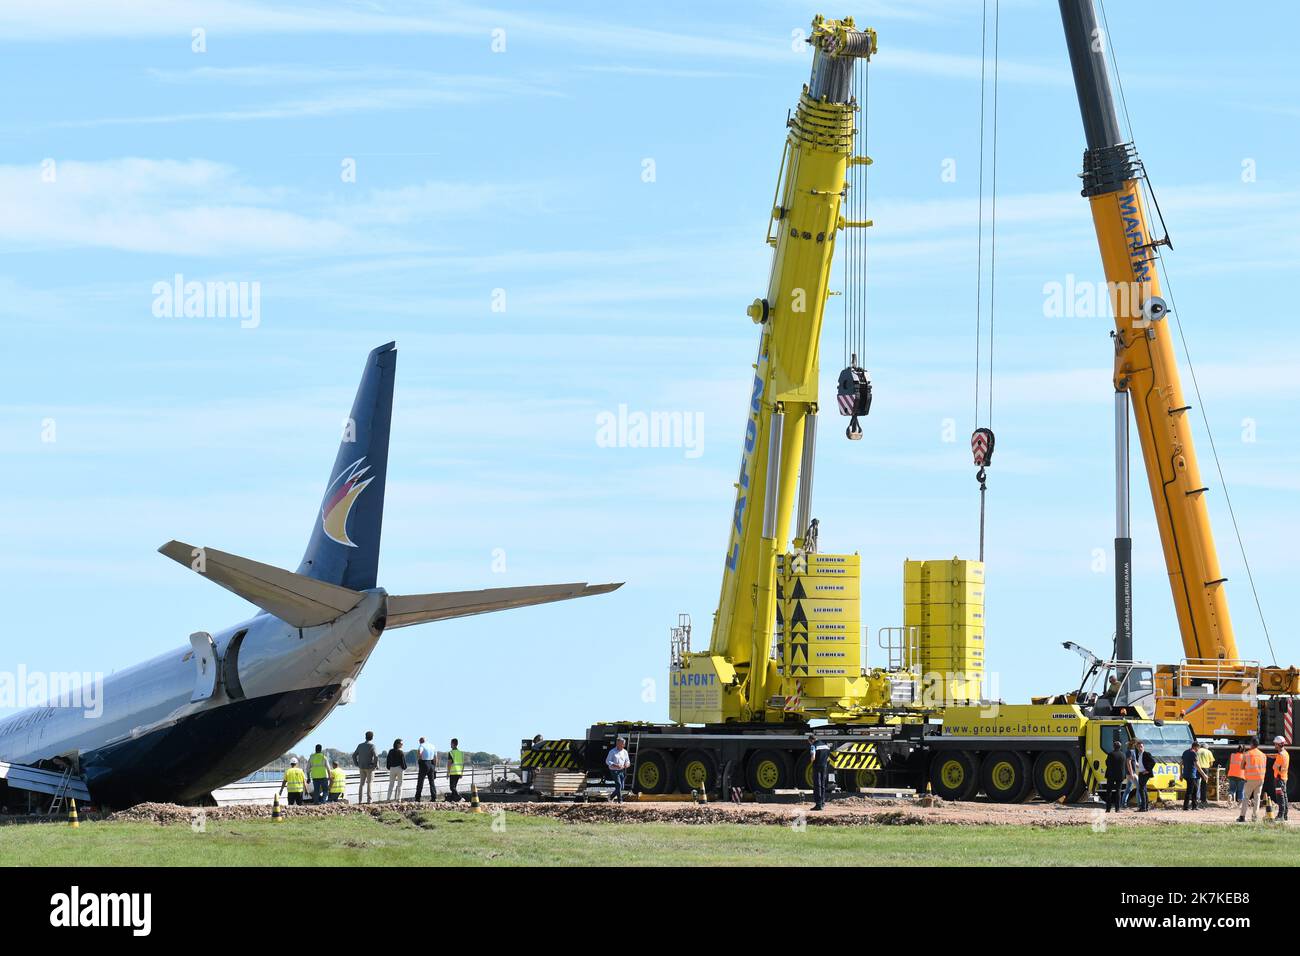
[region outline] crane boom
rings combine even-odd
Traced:
[[[788,123],[776,201],[767,232],[773,255],[768,290],[747,309],[749,316],[762,327],[720,595],[710,643],[710,654],[730,660],[745,688],[749,708],[763,708],[776,611],[775,560],[788,540],[804,444],[811,441],[817,415],[819,342],[837,230],[866,224],[846,222],[841,214],[849,166],[870,161],[853,155],[856,105],[852,95],[855,64],[875,52],[875,32],[858,30],[850,17],[839,21],[816,18],[810,40],[814,52],[811,76]],[[811,482],[810,466],[801,480]],[[806,529],[796,528],[800,540]]]
[[[1116,325],[1114,382],[1116,389],[1129,393],[1186,657],[1203,661],[1238,661],[1238,653],[1212,531],[1184,397],[1156,267],[1158,247],[1168,239],[1152,239],[1141,186],[1145,176],[1133,143],[1123,140],[1111,91],[1102,38],[1092,0],[1058,0],[1087,142],[1083,168],[1083,195],[1089,199]]]

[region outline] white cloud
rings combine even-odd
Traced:
[[[536,186],[426,182],[395,190],[371,190],[352,203],[329,202],[323,197],[299,196],[287,188],[266,189],[249,185],[234,167],[202,160],[161,160],[129,158],[90,162],[58,161],[54,182],[44,182],[40,166],[0,166],[0,240],[27,248],[43,246],[86,246],[131,251],[191,255],[372,253],[428,250],[427,241],[407,241],[376,228],[418,221],[423,226],[479,211],[502,208],[536,192]],[[284,208],[293,199],[302,207],[320,206],[319,212],[299,212]]]
[[[347,10],[298,4],[265,5],[224,0],[19,0],[0,7],[0,39],[31,41],[65,40],[89,37],[177,37],[188,41],[191,29],[202,26],[210,35],[271,34],[426,34],[478,39],[486,49],[494,30],[503,29],[532,43],[539,41],[599,53],[732,61],[777,62],[808,57],[807,51],[792,48],[790,30],[807,28],[807,12],[791,13],[789,29],[758,33],[734,25],[701,23],[694,33],[619,24],[608,20],[527,13],[447,2],[438,5],[436,16],[422,15],[427,7],[411,7],[414,13]],[[968,78],[979,75],[980,61],[973,57],[887,47],[878,55],[881,68],[942,77]],[[873,17],[920,20],[948,19],[964,8],[955,0],[930,0],[925,4],[888,2],[872,3],[859,22],[866,23]],[[1066,71],[1001,59],[1000,76],[1007,81],[1058,85],[1070,82]],[[623,63],[617,69],[663,75],[669,69],[658,63],[646,67]],[[264,118],[255,111],[231,111],[225,118]],[[226,75],[241,82],[256,82],[256,73]],[[176,120],[192,118],[181,113]]]
[[[177,161],[130,158],[95,162],[62,161],[57,164],[55,182],[44,182],[38,166],[0,166],[0,240],[29,247],[49,244],[105,247],[136,252],[161,251],[187,255],[266,251],[289,253],[318,253],[343,245],[348,231],[336,222],[251,203],[271,198],[243,185],[231,167],[202,160]]]
[[[0,39],[44,41],[91,37],[139,37],[176,36],[188,41],[192,29],[203,28],[211,35],[298,33],[424,33],[462,35],[478,31],[451,10],[442,10],[437,18],[403,16],[347,10],[336,5],[317,7],[302,4],[278,5],[239,2],[235,0],[13,0],[0,6]]]

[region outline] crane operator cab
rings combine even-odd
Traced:
[[[1155,712],[1154,668],[1148,663],[1114,662],[1108,672],[1105,693],[1099,703],[1104,702],[1116,711],[1122,708],[1138,707],[1147,715]]]
[[[1156,694],[1153,665],[1145,662],[1106,660],[1072,641],[1065,641],[1063,647],[1078,654],[1084,659],[1086,667],[1077,690],[1072,693],[1043,699],[1044,702],[1075,703],[1088,709],[1095,716],[1135,716],[1138,708],[1144,718],[1155,713]]]

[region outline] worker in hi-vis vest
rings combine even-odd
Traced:
[[[329,781],[329,802],[337,802],[342,800],[345,791],[346,779],[346,775],[344,771],[337,760],[333,760],[330,772]]]
[[[287,787],[288,795],[288,801],[290,805],[302,805],[306,781],[305,773],[298,767],[298,761],[295,757],[290,759],[290,766],[285,770],[280,788],[277,794],[284,792]]]
[[[329,770],[328,759],[324,753],[322,745],[317,744],[314,753],[308,758],[308,775],[312,782],[314,802],[318,804],[326,802],[329,777]]]
[[[1230,755],[1228,775],[1229,795],[1231,801],[1235,804],[1239,804],[1244,794],[1244,778],[1243,763],[1246,745],[1239,743],[1235,752]]]
[[[458,739],[452,738],[450,742],[450,748],[448,755],[449,801],[458,801],[462,798],[457,789],[460,780],[463,775],[465,758],[464,752],[459,749]]]
[[[1273,785],[1272,798],[1274,803],[1278,808],[1277,820],[1282,821],[1288,820],[1289,808],[1287,793],[1290,757],[1286,749],[1286,739],[1280,735],[1274,738],[1275,752],[1270,761],[1273,774]]]
[[[1261,794],[1268,762],[1267,757],[1263,751],[1259,749],[1259,741],[1252,737],[1248,744],[1248,748],[1243,757],[1243,772],[1245,787],[1239,813],[1238,822],[1246,822],[1246,812],[1248,805],[1251,812],[1251,822],[1255,822],[1257,818]]]

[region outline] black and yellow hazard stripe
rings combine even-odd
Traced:
[[[537,745],[526,748],[521,752],[521,768],[556,768],[561,769],[578,768],[580,764],[574,752],[573,741],[565,740],[547,740]]]
[[[874,743],[864,742],[849,742],[837,745],[833,749],[829,761],[831,769],[840,770],[877,770],[882,768]]]

